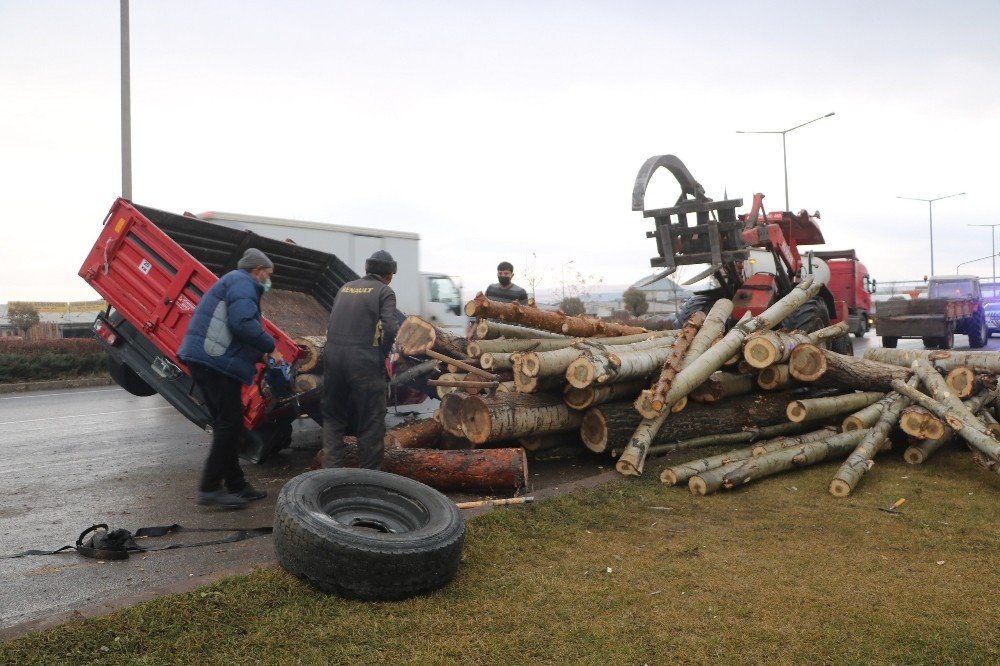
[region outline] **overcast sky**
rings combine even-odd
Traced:
[[[855,248],[876,279],[917,279],[930,271],[928,204],[895,198],[968,194],[934,204],[935,272],[954,273],[958,263],[991,255],[990,229],[967,226],[999,222],[995,200],[1000,133],[1000,1],[699,2],[544,2],[298,2],[135,0],[131,1],[133,200],[173,212],[227,211],[419,232],[422,268],[462,276],[468,296],[495,279],[496,262],[510,259],[520,283],[528,269],[542,276],[540,289],[557,287],[564,264],[612,284],[629,283],[648,273],[655,246],[644,234],[652,225],[630,209],[631,185],[642,162],[653,154],[679,155],[714,199],[766,193],[768,210],[784,208],[781,136],[736,134],[736,130],[782,130],[832,111],[837,114],[786,135],[791,209],[820,210],[828,249]],[[116,0],[0,0],[0,220],[0,300],[76,300],[96,297],[76,273],[99,232],[104,216],[120,191],[119,4]],[[652,203],[671,204],[677,187],[664,171],[651,187]],[[992,273],[989,259],[963,266],[963,272]]]

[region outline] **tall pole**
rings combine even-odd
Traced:
[[[961,192],[931,199],[923,198],[907,197],[897,196],[896,198],[908,200],[924,201],[928,203],[929,209],[930,250],[930,266],[931,270],[930,275],[934,276],[934,261],[933,238],[933,219],[932,204],[936,201],[966,194],[965,192]]]
[[[121,150],[122,172],[122,198],[132,201],[132,193],[130,110],[130,63],[129,40],[129,0],[120,0],[120,17],[121,25],[120,36],[121,44],[120,48],[121,56]]]
[[[992,266],[993,281],[992,284],[992,294],[995,298],[997,291],[996,258],[995,231],[995,227],[1000,226],[999,222],[994,224],[969,224],[969,226],[987,227],[991,227],[991,248],[993,257]]]
[[[785,210],[789,210],[788,179],[787,163],[786,140],[785,135],[794,130],[822,119],[835,115],[835,112],[831,112],[822,116],[818,117],[785,130],[775,131],[747,131],[737,130],[737,133],[752,134],[781,134],[782,138],[783,163],[785,194]]]

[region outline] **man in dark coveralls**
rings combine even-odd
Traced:
[[[388,252],[379,250],[365,261],[365,277],[348,283],[341,287],[335,299],[329,322],[325,352],[324,393],[322,405],[324,460],[324,467],[339,467],[343,465],[344,453],[343,437],[350,430],[356,431],[361,468],[379,469],[383,460],[386,404],[386,360],[398,331],[395,315],[396,301],[394,291],[389,286],[398,265]]]

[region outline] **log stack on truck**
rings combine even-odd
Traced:
[[[971,275],[933,276],[928,281],[927,298],[887,300],[878,304],[876,323],[876,333],[882,337],[882,346],[895,349],[900,338],[920,338],[926,348],[952,349],[955,333],[968,335],[971,348],[982,348],[988,343],[989,334],[979,278]]]

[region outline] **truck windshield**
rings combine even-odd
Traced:
[[[968,281],[948,281],[944,282],[931,282],[928,291],[928,298],[968,298],[975,297],[973,283]]]
[[[445,304],[448,309],[458,312],[461,306],[461,298],[458,289],[449,277],[445,276],[433,276],[427,278],[428,282],[428,291],[430,302],[439,302]]]

